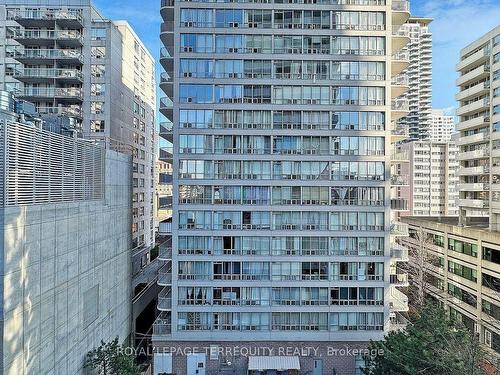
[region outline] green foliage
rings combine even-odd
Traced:
[[[135,364],[133,355],[127,352],[125,346],[118,344],[118,337],[113,340],[113,341],[106,343],[102,340],[100,346],[88,352],[86,358],[84,367],[93,370],[93,373],[99,375],[140,375],[139,367]]]
[[[484,353],[477,341],[463,325],[450,319],[442,308],[432,303],[427,303],[419,310],[417,315],[404,331],[391,332],[381,341],[371,343],[370,349],[383,350],[384,355],[374,357],[369,360],[365,374],[370,375],[480,375],[484,374],[479,367],[484,358]]]

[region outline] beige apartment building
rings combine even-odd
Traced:
[[[156,348],[204,346],[214,348],[215,353],[199,352],[180,357],[160,350],[155,356],[155,373],[175,372],[189,375],[229,370],[254,373],[260,368],[271,371],[282,369],[309,371],[313,373],[362,373],[363,356],[334,357],[282,355],[280,361],[267,361],[258,356],[217,355],[219,348],[235,345],[253,347],[289,345],[350,346],[363,347],[404,323],[398,314],[407,311],[406,296],[398,289],[407,285],[407,278],[400,266],[406,259],[394,239],[407,234],[407,226],[397,221],[396,212],[400,206],[395,190],[406,182],[400,177],[392,151],[392,143],[405,139],[408,131],[398,132],[395,122],[409,113],[408,99],[400,97],[410,89],[405,71],[411,63],[404,49],[410,41],[409,29],[402,27],[410,17],[408,1],[385,0],[255,1],[211,2],[162,0],[160,12],[163,19],[160,37],[164,46],[159,60],[165,70],[160,86],[167,96],[160,101],[161,120],[173,144],[163,143],[159,159],[173,163],[172,223],[160,222],[160,232],[171,230],[171,247],[159,252],[166,265],[160,274],[159,317],[154,327],[153,343]]]

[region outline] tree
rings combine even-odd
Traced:
[[[451,320],[442,308],[432,303],[426,303],[418,312],[413,320],[405,330],[390,333],[381,341],[370,343],[370,351],[384,354],[368,358],[367,367],[363,372],[367,375],[480,375],[484,374],[480,367],[484,360],[485,355],[477,340],[464,325],[458,322]]]
[[[127,352],[126,347],[118,343],[118,337],[113,340],[113,341],[106,343],[102,340],[100,346],[88,352],[86,358],[84,367],[93,370],[96,375],[140,375],[139,367],[135,364],[133,355]]]
[[[425,303],[425,292],[428,288],[429,283],[428,278],[428,272],[429,264],[433,264],[433,260],[427,249],[432,243],[429,235],[419,228],[415,234],[415,245],[408,247],[408,250],[411,264],[408,265],[408,271],[411,281],[411,285],[408,291],[408,296],[410,300],[410,305],[420,309]]]

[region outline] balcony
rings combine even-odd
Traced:
[[[403,237],[407,237],[409,234],[408,229],[408,224],[404,223],[397,222],[393,222],[390,227],[391,235],[396,236]]]
[[[163,311],[171,311],[172,307],[172,301],[171,288],[169,287],[164,287],[160,292],[158,296],[158,304],[157,306],[158,310]]]
[[[483,131],[478,133],[466,136],[461,136],[457,139],[456,144],[459,146],[464,145],[468,145],[477,143],[481,143],[489,141],[490,135],[489,133]]]
[[[161,16],[164,21],[173,21],[174,17],[174,10],[175,0],[162,0],[161,3],[160,12]]]
[[[159,246],[159,253],[158,258],[163,261],[168,261],[172,259],[172,254],[171,239],[167,244],[163,244]]]
[[[34,28],[37,27],[43,27],[48,28],[53,27],[57,23],[62,28],[83,28],[83,18],[81,12],[68,10],[51,10],[53,9],[41,10],[36,10],[19,10],[15,11],[12,17],[17,23],[24,27]]]
[[[490,154],[489,148],[485,148],[477,150],[464,152],[459,152],[457,155],[457,160],[466,160],[477,159],[488,158]]]
[[[160,76],[160,87],[165,94],[166,95],[170,98],[174,97],[173,96],[173,82],[170,75],[166,72],[162,72]]]
[[[405,0],[393,0],[392,3],[392,24],[395,25],[401,25],[405,23],[409,19],[410,15],[410,6],[409,1]]]
[[[392,34],[392,53],[394,54],[396,53],[402,49],[407,45],[409,44],[410,40],[409,31],[406,27],[394,26],[393,25]]]
[[[393,312],[406,312],[409,310],[408,301],[408,297],[403,293],[395,287],[391,287],[390,289],[389,300],[389,307],[392,313]]]
[[[391,98],[394,99],[403,95],[409,90],[409,83],[408,76],[405,74],[401,74],[392,78],[391,83]]]
[[[173,161],[173,147],[171,146],[166,146],[164,147],[160,147],[160,151],[159,160],[169,163],[172,163]]]
[[[393,76],[397,75],[404,71],[404,70],[408,68],[410,62],[409,51],[407,50],[402,50],[392,55],[391,63],[392,69],[392,71],[391,72]]]
[[[392,150],[391,155],[391,162],[396,163],[402,163],[409,162],[409,153],[408,151],[398,150],[394,149],[396,150]]]
[[[489,98],[484,98],[465,105],[459,107],[456,112],[458,116],[463,116],[471,114],[475,112],[479,112],[479,111],[483,112],[485,110],[489,110],[490,102]]]
[[[166,21],[165,19],[165,21],[161,23],[160,32],[160,39],[163,45],[165,46],[169,46],[174,44],[174,22],[172,21]]]
[[[473,83],[474,81],[478,81],[484,78],[488,78],[490,73],[490,69],[489,65],[482,65],[459,77],[456,81],[456,85],[459,86],[465,86],[465,85]]]
[[[457,170],[457,175],[462,176],[472,176],[476,175],[489,174],[490,170],[489,166],[488,166],[482,165],[484,166],[470,167],[462,167]]]
[[[394,143],[402,141],[409,138],[409,135],[408,128],[404,127],[405,128],[400,128],[391,130],[391,143]]]
[[[159,225],[159,234],[162,235],[170,235],[172,232],[172,222],[168,221],[166,222],[160,222]]]
[[[476,199],[459,199],[457,204],[461,207],[484,209],[489,208],[489,202],[488,200]]]
[[[162,185],[171,185],[173,181],[173,175],[170,173],[166,173],[162,172],[160,173],[159,174],[159,184]],[[171,208],[171,204],[172,202],[170,198],[170,200],[169,205]],[[163,208],[168,208],[166,207],[160,207]],[[165,198],[167,198],[166,196]]]
[[[172,119],[173,111],[173,103],[171,99],[167,97],[162,97],[160,100],[160,112],[166,117],[170,120]]]
[[[166,312],[161,312],[153,324],[153,335],[170,335],[171,333],[171,320],[170,313]]]
[[[408,205],[408,200],[403,198],[391,198],[391,209],[394,211],[407,211],[409,210]]]
[[[47,63],[47,60],[52,60],[49,62],[53,64],[53,60],[60,62],[71,64],[80,65],[83,63],[82,53],[78,50],[64,49],[23,49],[17,48],[11,53],[13,58],[24,64],[43,64]]]
[[[461,91],[457,94],[456,95],[456,100],[459,101],[466,101],[464,100],[470,97],[480,96],[489,93],[490,85],[490,83],[485,81],[477,84],[467,89]]]
[[[161,137],[169,141],[170,142],[172,142],[173,134],[173,124],[170,122],[161,122],[160,124],[159,133],[160,137]]]
[[[391,258],[396,261],[404,262],[408,262],[409,258],[408,249],[398,244],[392,244],[390,254],[391,252]]]
[[[456,71],[461,71],[466,69],[474,65],[482,64],[489,60],[490,53],[490,49],[488,48],[483,48],[464,59],[459,62],[456,66]]]
[[[458,185],[458,190],[461,191],[478,191],[480,192],[485,191],[489,189],[489,183],[461,183],[459,184]]]
[[[404,330],[409,323],[408,318],[407,320],[404,316],[397,312],[393,313],[391,313],[389,320],[389,324],[388,331],[391,332],[395,332],[399,331]]]
[[[80,107],[70,107],[58,106],[56,107],[38,107],[37,110],[38,113],[44,115],[63,115],[71,117],[76,117],[81,118],[83,117],[82,112]]]
[[[399,273],[395,274],[390,274],[390,283],[395,286],[401,287],[405,287],[409,286],[408,275],[409,274],[403,273]]]
[[[392,174],[390,180],[391,186],[401,187],[402,186],[409,186],[409,184],[410,178],[409,180],[409,175],[396,174]]]
[[[404,98],[400,99],[398,99],[392,100],[391,107],[391,120],[394,121],[406,116],[409,112],[409,103],[408,99]]]
[[[73,83],[80,84],[83,82],[83,75],[81,71],[75,69],[71,69],[33,68],[23,68],[15,71],[14,76],[16,79],[22,82],[36,83],[45,82],[52,82],[53,80],[57,80],[61,82]]]
[[[173,74],[173,57],[167,48],[163,47],[160,51],[160,63],[166,72]]]
[[[53,46],[55,40],[62,47],[81,47],[83,44],[83,40],[82,35],[79,31],[73,30],[53,31],[55,30],[18,30],[14,36],[14,39],[18,42],[23,45],[35,46],[36,45],[48,45]]]
[[[32,100],[37,101],[43,98],[46,99],[51,100],[55,98],[61,100],[76,101],[74,100],[83,101],[83,94],[81,88],[26,88],[17,95],[20,97],[28,100]]]
[[[172,283],[172,265],[170,261],[163,266],[159,269],[158,274],[158,282],[157,280],[158,285],[163,286],[170,286]]]

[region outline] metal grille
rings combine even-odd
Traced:
[[[15,122],[0,119],[2,166],[2,201],[5,206],[92,200],[102,199],[104,194],[104,150],[84,140],[68,137]]]

